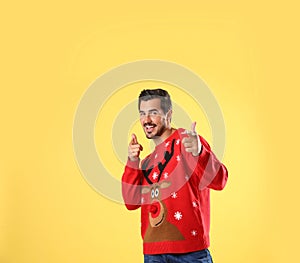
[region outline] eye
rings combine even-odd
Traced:
[[[154,196],[155,194],[155,197],[158,197],[159,193],[159,189],[157,187],[155,190]]]
[[[140,118],[144,118],[145,116],[145,112],[140,112],[139,115],[140,113]]]
[[[151,111],[150,114],[153,118],[154,117],[158,115],[158,111],[154,110],[155,111]]]
[[[153,188],[151,191],[151,197],[154,198],[155,194],[155,190]]]

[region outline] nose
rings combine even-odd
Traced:
[[[158,208],[157,206],[153,205],[151,205],[150,209],[150,213],[155,214],[157,212]]]
[[[145,113],[145,114],[141,120],[143,124],[151,122],[152,120],[149,113]]]
[[[149,210],[150,213],[152,218],[155,218],[159,216],[161,209],[160,203],[157,201],[154,202],[150,205]]]
[[[147,122],[151,121],[151,118],[149,113],[147,113],[145,117],[145,122]]]

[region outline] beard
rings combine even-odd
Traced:
[[[145,123],[144,126],[144,131],[147,138],[148,139],[155,139],[159,137],[163,134],[166,129],[166,127],[164,123],[163,122],[161,126],[157,126],[156,124],[152,123]],[[147,127],[152,127],[152,129],[148,130]]]

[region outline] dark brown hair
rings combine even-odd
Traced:
[[[165,114],[170,110],[172,109],[172,105],[169,93],[165,90],[161,89],[146,89],[142,91],[139,96],[138,109],[140,109],[140,105],[141,101],[147,101],[152,99],[159,98],[161,102],[161,107],[163,111]]]

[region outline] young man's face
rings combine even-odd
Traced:
[[[146,136],[148,139],[152,139],[156,138],[160,136],[169,128],[170,122],[170,116],[167,114],[171,114],[169,111],[166,115],[161,108],[161,102],[159,98],[154,98],[156,99],[151,99],[147,101],[141,101],[140,106],[139,113],[140,111],[140,121]]]

